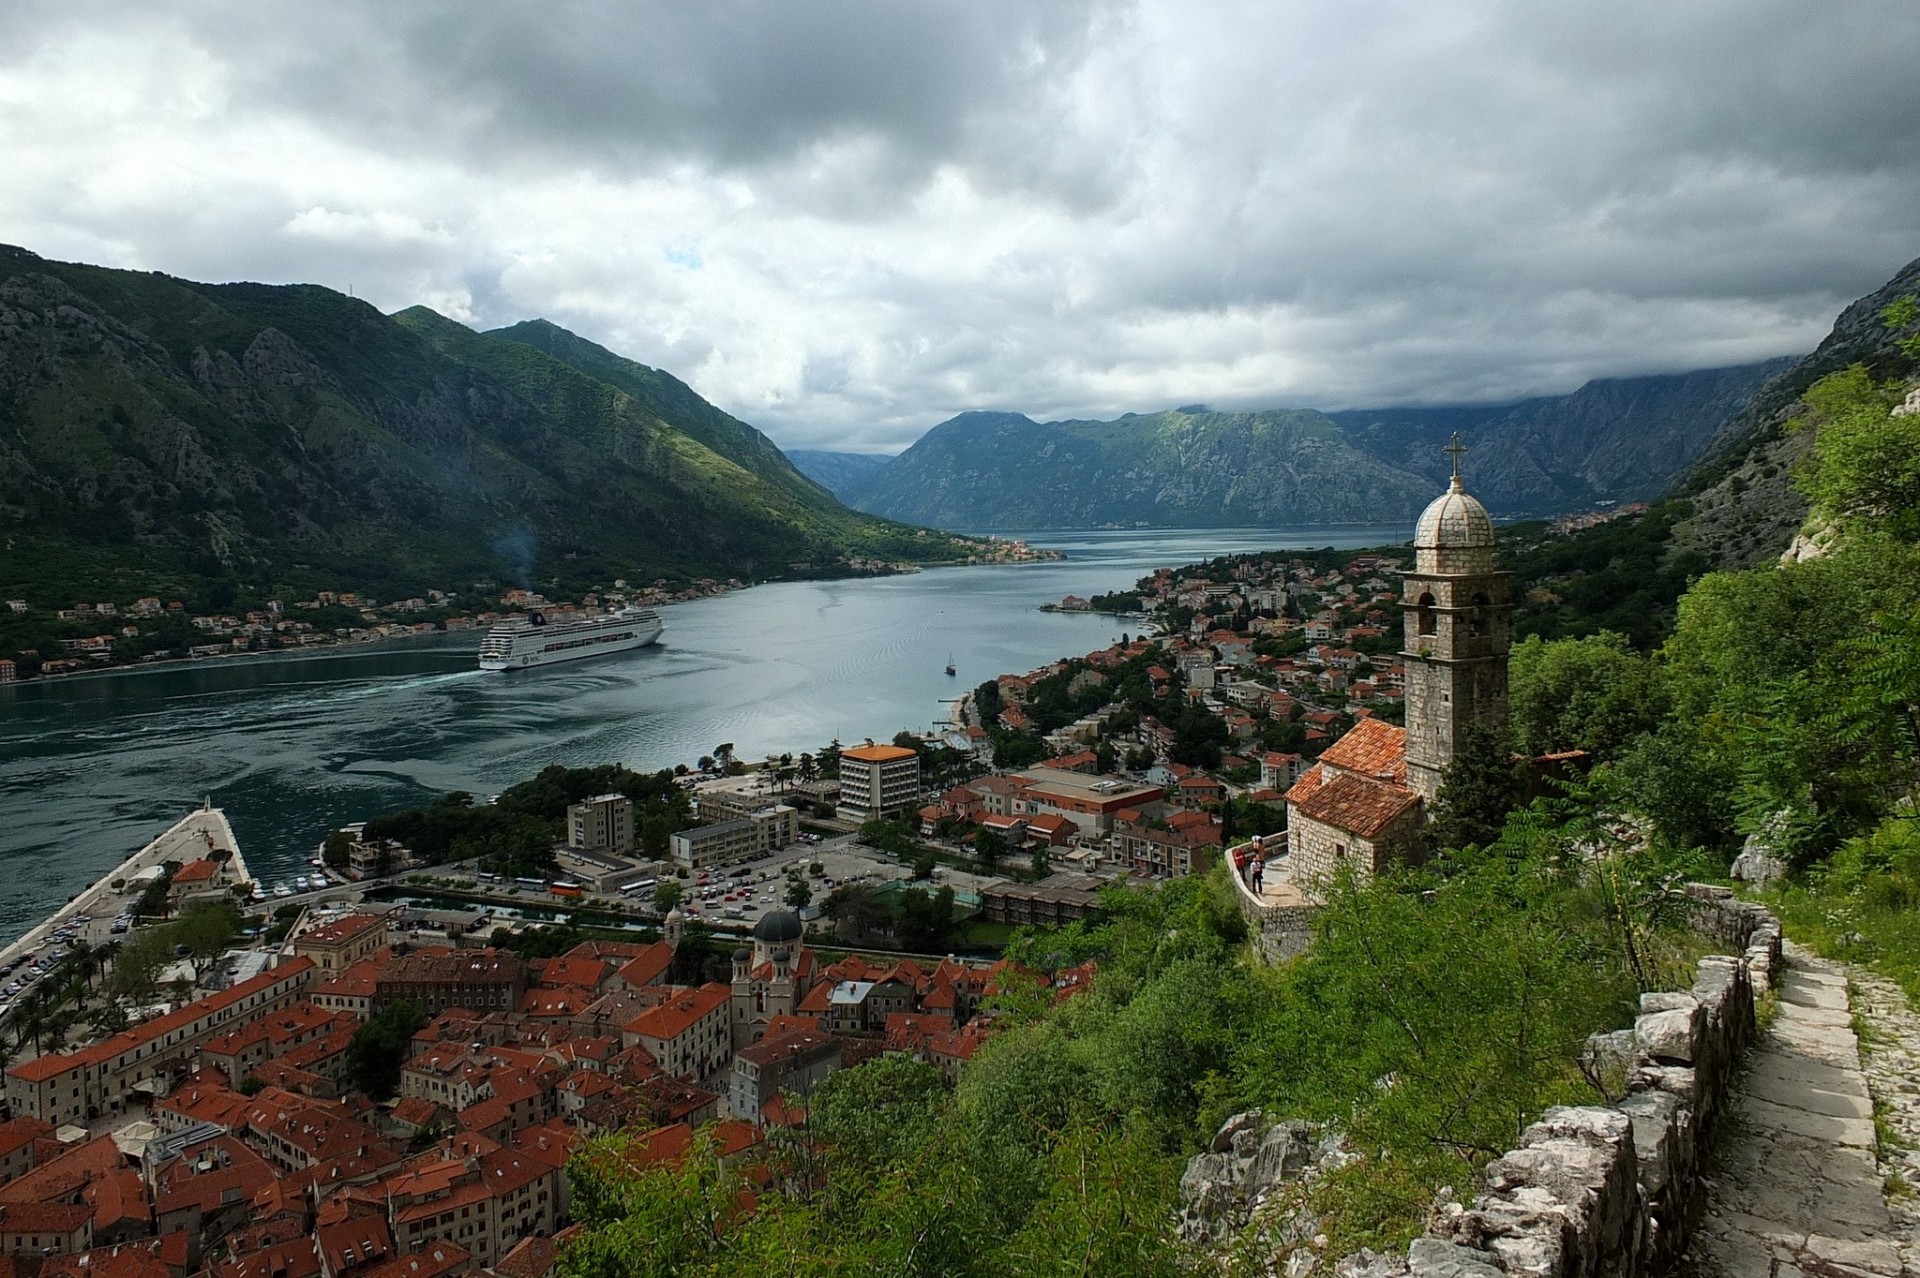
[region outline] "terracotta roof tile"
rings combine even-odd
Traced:
[[[1333,768],[1373,779],[1404,783],[1406,772],[1404,729],[1378,720],[1362,719],[1321,755],[1320,762]]]
[[[1301,799],[1295,799],[1289,791],[1289,802],[1303,816],[1363,838],[1374,838],[1419,802],[1419,796],[1406,788],[1354,775],[1336,774]]]

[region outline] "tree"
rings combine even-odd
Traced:
[[[1443,850],[1490,846],[1497,840],[1515,798],[1515,772],[1510,745],[1505,735],[1482,723],[1474,722],[1462,732],[1458,750],[1444,771],[1428,831],[1430,846]]]
[[[412,1039],[431,1019],[424,1007],[410,1000],[397,1000],[371,1018],[355,1032],[348,1045],[348,1067],[355,1087],[373,1099],[385,1099],[397,1089],[403,1065],[412,1053]]]
[[[1666,709],[1665,689],[1653,660],[1634,651],[1624,636],[1604,631],[1594,636],[1547,641],[1533,635],[1512,649],[1510,711],[1516,749],[1530,757],[1575,750],[1587,751],[1597,763],[1618,759],[1634,740],[1657,727]]]
[[[344,830],[336,830],[328,835],[323,846],[323,859],[328,866],[336,869],[348,866],[353,836]]]
[[[804,911],[812,901],[813,891],[811,886],[804,878],[796,877],[789,881],[784,897],[785,903],[795,911]]]
[[[897,927],[898,937],[903,948],[923,952],[945,950],[950,939],[954,923],[954,893],[952,888],[944,886],[931,894],[920,888],[908,889],[900,894]]]
[[[685,887],[678,879],[668,878],[660,881],[654,889],[653,898],[654,908],[663,915],[672,910],[682,903],[685,893]]]
[[[983,826],[975,832],[974,845],[975,854],[983,866],[990,870],[996,867],[1008,848],[1003,833]]]
[[[1801,471],[1796,480],[1812,502],[1816,513],[1832,522],[1881,529],[1908,543],[1920,538],[1920,415],[1891,413],[1905,393],[1899,380],[1877,386],[1865,365],[1857,364],[1816,381],[1804,394],[1817,427],[1812,464]]]
[[[196,973],[203,972],[206,965],[223,954],[239,931],[242,921],[239,911],[228,902],[194,902],[164,931],[168,941],[175,946],[186,946],[194,962]]]
[[[1048,846],[1043,843],[1035,845],[1031,854],[1031,868],[1033,876],[1036,880],[1045,878],[1050,872],[1050,851]]]
[[[937,860],[934,853],[929,849],[923,849],[914,856],[912,868],[912,877],[916,880],[923,880],[931,878],[937,865]]]
[[[834,920],[837,932],[844,939],[855,942],[864,940],[885,926],[888,920],[888,912],[871,887],[863,882],[838,886],[828,896],[823,907],[825,913]]]

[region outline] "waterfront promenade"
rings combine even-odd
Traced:
[[[138,889],[114,889],[113,883],[124,883],[139,871],[171,861],[185,863],[221,850],[229,853],[235,881],[246,882],[252,879],[223,810],[206,806],[195,809],[10,944],[0,951],[0,967],[14,964],[43,950],[52,934],[73,923],[76,937],[96,946],[111,939],[111,918],[137,901]],[[88,923],[76,923],[78,915],[90,915]]]

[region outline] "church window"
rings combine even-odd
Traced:
[[[1429,592],[1423,592],[1417,601],[1417,632],[1422,635],[1432,635],[1437,633],[1437,621],[1434,596]]]

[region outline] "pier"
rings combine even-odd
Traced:
[[[71,924],[77,937],[97,946],[111,938],[111,918],[138,899],[139,888],[128,888],[128,880],[143,870],[172,861],[184,864],[221,850],[230,854],[233,877],[241,883],[252,880],[236,839],[223,811],[208,804],[188,814],[0,952],[0,967],[15,966],[39,952],[54,934]],[[84,925],[76,920],[83,914],[91,917]]]

